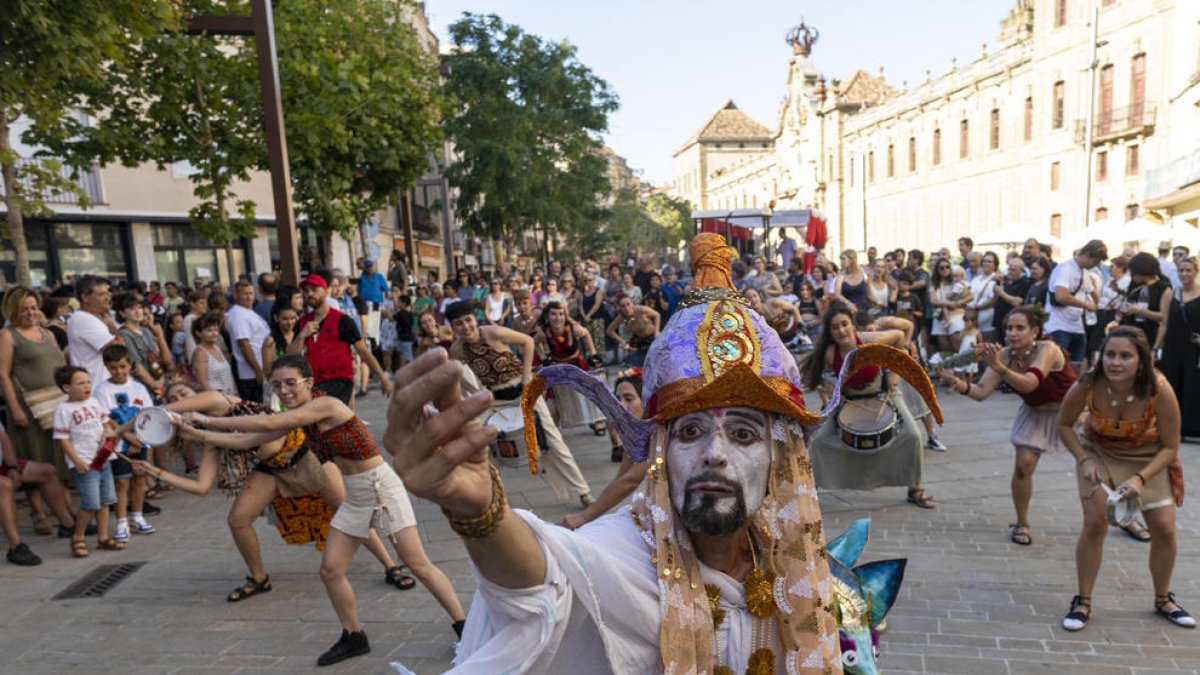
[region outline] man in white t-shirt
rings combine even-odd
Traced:
[[[1169,280],[1171,289],[1180,287],[1181,283],[1178,272],[1178,269],[1173,259],[1172,254],[1171,242],[1167,241],[1161,241],[1158,247],[1158,258],[1161,274]]]
[[[241,399],[257,402],[263,401],[263,385],[265,378],[261,354],[264,341],[271,335],[269,325],[254,311],[255,293],[253,284],[248,281],[239,281],[234,288],[235,304],[227,312],[227,325],[233,345],[238,393]]]
[[[1093,280],[1085,271],[1093,268],[1108,258],[1106,245],[1101,240],[1091,240],[1075,253],[1074,257],[1064,261],[1055,267],[1049,281],[1046,302],[1049,318],[1042,330],[1068,353],[1072,366],[1077,371],[1086,353],[1086,333],[1083,315],[1085,311],[1093,312],[1097,310],[1093,298]]]
[[[101,277],[86,275],[76,283],[76,291],[80,306],[78,311],[73,312],[67,326],[68,344],[71,364],[87,369],[91,383],[97,383],[109,378],[101,353],[109,344],[124,344],[118,334],[118,327],[109,315],[112,299],[109,282]]]

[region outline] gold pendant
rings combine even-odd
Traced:
[[[717,630],[724,620],[726,615],[725,610],[719,607],[718,601],[720,596],[719,588],[713,584],[706,584],[705,587],[707,597],[713,622],[714,631]]]
[[[749,675],[773,675],[775,671],[775,654],[768,648],[762,648],[753,652],[749,660],[746,673]]]
[[[764,619],[774,616],[778,611],[773,594],[773,588],[774,578],[756,566],[749,574],[744,583],[745,597],[748,609],[753,616]]]

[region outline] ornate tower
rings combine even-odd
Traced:
[[[805,23],[803,17],[801,17],[801,22],[796,26],[789,29],[785,36],[785,40],[793,49],[794,54],[806,57],[810,56],[812,46],[819,38],[819,32],[815,27],[809,26]]]

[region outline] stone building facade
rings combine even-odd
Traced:
[[[948,73],[897,89],[878,76],[859,71],[842,80],[825,81],[811,56],[818,33],[803,23],[792,31],[786,93],[767,152],[744,153],[720,174],[711,166],[693,203],[708,208],[742,207],[817,208],[828,217],[831,249],[852,248],[936,247],[1018,222],[1031,236],[1052,235],[1068,242],[1078,240],[1091,222],[1118,219],[1123,222],[1142,213],[1148,198],[1146,174],[1194,148],[1200,122],[1194,106],[1179,105],[1180,92],[1195,76],[1200,43],[1193,3],[1164,0],[1019,0],[1001,24],[999,39],[968,64],[955,64]],[[676,191],[687,198],[685,175],[676,172]],[[1092,48],[1092,20],[1098,17],[1096,49]],[[1092,122],[1091,151],[1086,150],[1089,113]],[[1184,174],[1164,178],[1165,184],[1186,179]]]

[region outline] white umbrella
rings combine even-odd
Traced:
[[[997,228],[986,231],[973,237],[975,244],[980,245],[1003,245],[1022,244],[1030,238],[1034,238],[1040,243],[1044,243],[1054,246],[1061,244],[1060,240],[1041,229],[1019,221],[1011,221]]]
[[[1144,218],[1136,218],[1125,223],[1114,221],[1098,221],[1075,233],[1067,239],[1072,250],[1080,247],[1094,238],[1102,241],[1110,248],[1110,255],[1117,255],[1126,244],[1135,244],[1146,250],[1155,250],[1159,241],[1168,241],[1172,239],[1172,231],[1170,227]],[[1141,244],[1149,242],[1148,246],[1142,247]]]

